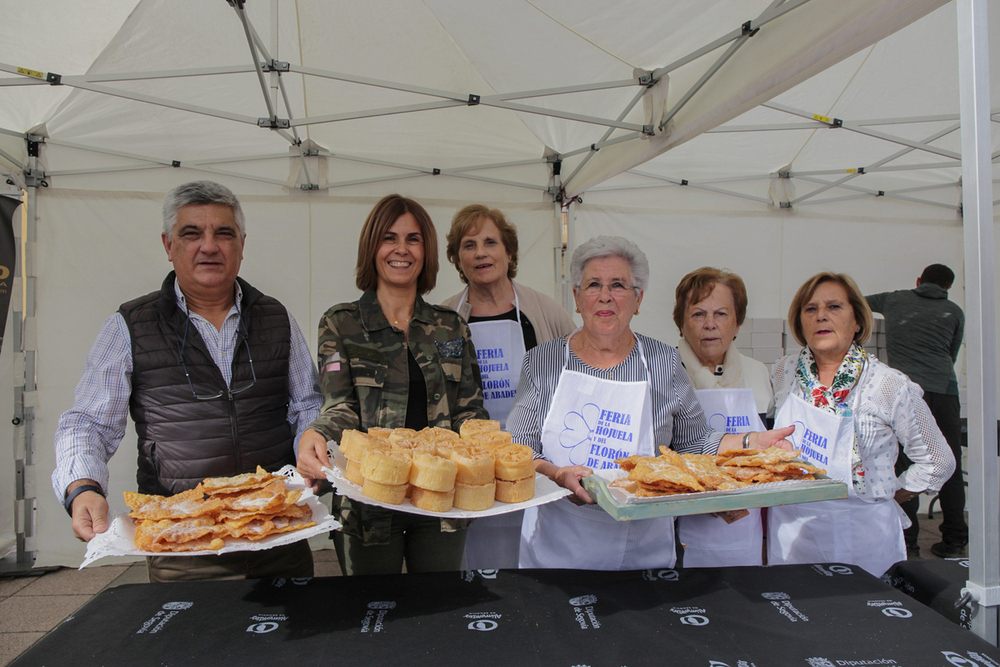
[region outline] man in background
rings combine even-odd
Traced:
[[[954,272],[942,263],[927,266],[916,282],[916,288],[870,295],[866,298],[872,310],[883,314],[886,322],[888,365],[905,373],[924,390],[924,399],[952,450],[958,464],[954,473],[941,489],[939,497],[943,518],[940,528],[943,540],[931,546],[932,554],[944,558],[964,556],[968,542],[968,528],[965,518],[965,493],[961,465],[961,435],[959,391],[954,365],[961,345],[964,329],[964,314],[960,307],[948,299],[948,292],[954,281]],[[919,497],[902,504],[913,525],[904,532],[908,555],[919,557],[917,512]],[[905,468],[909,463],[901,453],[897,467]]]

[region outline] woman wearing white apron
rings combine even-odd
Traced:
[[[631,331],[630,322],[639,309],[650,272],[646,257],[635,244],[622,238],[601,236],[585,242],[572,254],[571,273],[577,307],[583,318],[583,327],[569,337],[540,345],[526,355],[515,405],[508,418],[508,429],[516,440],[536,450],[536,469],[574,493],[568,498],[525,511],[520,556],[520,567],[616,570],[672,567],[676,560],[673,518],[618,522],[596,506],[579,482],[595,469],[616,468],[615,459],[633,454],[654,455],[658,446],[668,446],[681,452],[714,454],[719,449],[742,447],[743,436],[711,431],[674,347]],[[774,444],[791,446],[781,438],[791,430],[753,433],[753,446],[761,449]]]
[[[468,287],[442,304],[454,308],[469,323],[483,381],[484,404],[492,419],[500,421],[503,429],[513,403],[525,351],[538,344],[569,333],[575,328],[571,318],[556,301],[513,281],[516,274],[518,245],[516,231],[501,212],[481,205],[470,205],[460,210],[454,217],[447,239],[447,255]],[[522,512],[476,520],[468,529],[462,569],[517,569]]]
[[[797,342],[805,346],[801,353],[780,359],[771,370],[777,408],[776,425],[796,425],[792,440],[802,451],[802,458],[828,470],[828,476],[842,479],[848,485],[849,499],[770,508],[768,516],[768,564],[832,562],[851,563],[879,577],[894,563],[906,558],[902,531],[905,517],[896,501],[906,501],[925,491],[938,491],[954,470],[955,460],[923,399],[921,389],[904,375],[866,354],[861,346],[870,334],[873,320],[868,305],[853,280],[844,274],[820,273],[809,280],[797,291],[787,315]],[[900,443],[913,464],[897,478],[893,470]]]
[[[766,430],[760,415],[773,415],[774,400],[767,368],[760,362],[744,356],[732,345],[746,316],[747,294],[743,280],[733,272],[703,266],[681,279],[675,291],[674,321],[683,335],[677,347],[685,369],[712,430],[730,433]],[[763,528],[760,509],[752,509],[738,514],[712,515],[691,515],[678,518],[678,536],[684,547],[683,566],[688,567],[713,567],[763,565]]]

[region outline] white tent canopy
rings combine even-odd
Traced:
[[[681,275],[700,265],[727,266],[743,275],[750,291],[750,317],[783,317],[794,288],[818,269],[847,271],[869,292],[908,288],[924,265],[942,261],[963,275],[956,7],[941,0],[712,0],[698,3],[645,0],[614,4],[589,0],[446,0],[342,1],[106,0],[99,4],[0,0],[6,25],[0,49],[0,163],[32,192],[26,239],[24,332],[30,378],[27,388],[35,448],[26,472],[37,499],[36,533],[26,541],[40,565],[78,563],[83,553],[48,485],[57,416],[68,407],[88,349],[100,324],[121,302],[157,287],[168,267],[159,243],[159,201],[170,186],[204,177],[224,182],[242,196],[250,230],[242,275],[286,304],[311,341],[319,315],[334,302],[356,298],[352,274],[358,230],[375,199],[396,190],[427,204],[443,236],[453,211],[474,200],[503,208],[520,228],[522,281],[558,296],[562,290],[560,203],[567,206],[570,252],[578,240],[611,230],[642,242],[654,271],[637,329],[672,343],[677,333],[670,319],[673,289]],[[134,471],[130,433],[112,466],[115,490],[129,488]],[[1000,71],[1000,11],[989,16],[993,80]],[[431,300],[441,300],[460,289],[456,273],[444,265]],[[992,126],[1000,119],[1000,85],[993,85]],[[0,509],[0,534],[14,522]],[[988,150],[997,157],[1000,135],[995,131]],[[963,304],[963,284],[957,284],[951,297]],[[15,453],[26,435],[15,428]],[[983,314],[996,329],[996,311]]]

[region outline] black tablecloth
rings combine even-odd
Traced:
[[[933,609],[950,620],[966,628],[970,628],[972,614],[976,606],[971,604],[958,604],[962,597],[961,593],[969,577],[969,566],[967,558],[941,560],[935,559],[904,561],[896,564],[883,576],[894,587]]]
[[[160,665],[186,667],[201,665],[363,666],[368,665],[604,667],[667,665],[730,667],[876,665],[1000,665],[1000,650],[860,569],[842,565],[753,568],[662,570],[617,573],[561,570],[532,570],[262,581],[130,585],[105,591],[25,653],[14,665]]]

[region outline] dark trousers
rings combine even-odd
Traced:
[[[442,531],[440,518],[397,512],[392,512],[389,540],[387,544],[365,544],[363,539],[337,530],[331,534],[342,571],[346,575],[383,574],[396,574],[401,572],[405,560],[407,573],[460,571],[467,531],[467,527],[463,527],[451,532]]]
[[[949,545],[964,546],[968,543],[968,528],[965,518],[965,489],[961,466],[962,457],[961,444],[960,401],[958,396],[931,392],[924,392],[924,399],[955,456],[956,470],[942,488],[938,496],[942,515],[940,529],[943,541]],[[903,532],[907,546],[916,546],[919,529],[917,517],[919,497],[900,505],[914,524]],[[896,464],[897,475],[911,464],[910,460],[901,451]]]
[[[312,554],[308,541],[302,540],[291,544],[260,551],[235,552],[219,555],[191,556],[159,556],[147,557],[148,576],[151,583],[211,580],[236,580],[262,578],[308,578],[314,576]]]

